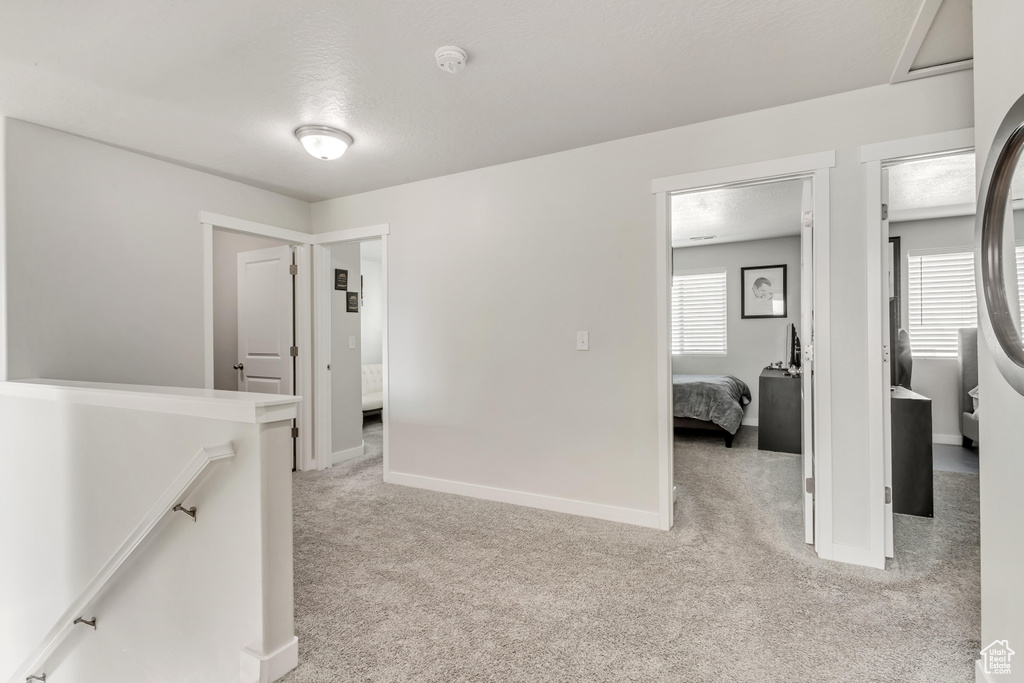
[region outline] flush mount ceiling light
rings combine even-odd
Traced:
[[[324,161],[337,159],[342,156],[353,142],[352,137],[343,131],[325,126],[313,125],[304,125],[295,130],[295,135],[309,154]]]
[[[465,67],[468,57],[466,51],[456,46],[445,46],[437,49],[435,53],[435,57],[438,67],[449,73],[458,73]]]

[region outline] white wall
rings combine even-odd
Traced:
[[[332,430],[332,452],[337,460],[341,457],[352,457],[361,453],[351,451],[362,445],[360,314],[346,312],[346,295],[351,292],[359,292],[360,280],[360,243],[342,243],[330,245],[331,259],[331,309],[332,331],[331,340]],[[337,267],[348,271],[348,291],[334,291],[334,271]],[[356,349],[349,349],[350,336],[356,339]]]
[[[281,242],[257,236],[214,229],[213,234],[213,293],[214,315],[213,325],[214,339],[214,389],[238,391],[238,371],[232,367],[239,362],[238,349],[238,305],[237,254],[244,252],[280,246]]]
[[[290,421],[262,424],[78,404],[71,401],[0,396],[0,453],[20,456],[4,458],[0,489],[0,542],[5,560],[0,565],[0,680],[7,680],[202,447],[232,443],[236,452],[233,460],[218,465],[185,502],[199,510],[196,522],[176,513],[137,554],[130,567],[85,617],[97,617],[98,630],[79,627],[47,669],[48,680],[100,683],[136,681],[237,681],[242,647],[273,650],[292,638],[293,616],[291,554]],[[268,508],[269,495],[284,497]]]
[[[1021,531],[1024,527],[1024,506],[1020,502],[1024,484],[1024,464],[1020,444],[1024,442],[1024,398],[1015,392],[996,369],[983,338],[979,346],[979,373],[984,406],[980,426],[984,455],[980,463],[981,523],[982,646],[996,639],[1008,639],[1011,647],[1018,653],[1024,652],[1024,595],[1019,578],[1024,575],[1024,545],[1021,541]],[[1020,38],[1020,28],[1024,23],[1024,4],[1016,0],[973,0],[975,105],[977,165],[980,175],[988,159],[989,149],[998,127],[1009,108],[1024,92],[1024,43]],[[1013,675],[998,677],[1009,681],[1024,681],[1024,657],[1019,653],[1013,660]]]
[[[759,377],[764,367],[774,362],[788,360],[788,351],[785,347],[786,326],[794,322],[800,330],[800,237],[781,238],[673,249],[673,272],[711,268],[725,268],[727,272],[727,305],[728,317],[727,356],[704,356],[674,355],[672,360],[673,374],[725,374],[737,376],[751,388],[752,402],[746,407],[743,425],[758,425]],[[742,319],[740,269],[744,267],[787,264],[787,317],[774,319]]]
[[[308,232],[310,206],[304,202],[29,123],[7,119],[6,129],[8,313],[9,317],[9,373],[12,378],[42,377],[198,387],[204,383],[202,237],[198,220],[200,209]]]
[[[361,355],[363,364],[382,364],[383,339],[382,334],[383,310],[383,297],[381,263],[381,241],[377,239],[360,243],[360,270],[362,278],[362,307],[360,314],[361,334],[362,338]]]
[[[866,257],[863,171],[858,157],[861,144],[968,127],[973,123],[971,73],[962,73],[852,92],[315,204],[312,223],[317,232],[389,222],[390,467],[397,472],[653,513],[658,507],[654,203],[650,181],[660,177],[836,148],[837,164],[831,175],[834,540],[863,549],[869,545],[871,497],[867,456]],[[575,352],[575,331],[590,330],[591,351]]]
[[[902,265],[901,272],[902,317],[903,327],[909,330],[909,281],[908,254],[913,251],[941,248],[961,248],[965,251],[973,251],[974,229],[974,216],[960,216],[890,224],[889,236],[900,236]],[[914,391],[932,399],[933,438],[939,441],[960,441],[960,412],[958,406],[958,368],[957,359],[935,359],[914,357],[911,385]]]

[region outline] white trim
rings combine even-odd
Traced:
[[[865,145],[860,148],[860,159],[862,163],[873,161],[888,161],[923,156],[946,155],[973,150],[975,145],[974,127],[887,141]]]
[[[929,32],[943,0],[924,0],[910,32],[905,43],[890,80],[892,84],[973,68],[973,58],[950,63],[912,69],[913,64]]]
[[[189,388],[166,387],[41,379],[0,382],[0,395],[12,396],[132,410],[199,417],[257,424],[291,419],[296,416],[300,397]]]
[[[215,388],[214,305],[213,281],[214,277],[213,270],[213,226],[208,223],[201,223],[203,248],[203,304],[204,326],[204,387],[211,390]]]
[[[330,277],[330,251],[326,246],[312,245],[313,269],[313,335],[314,339],[313,378],[313,392],[315,432],[314,457],[318,469],[325,469],[331,466],[332,457],[331,446],[332,395],[330,370],[326,370],[331,362],[331,319],[330,292],[333,288]]]
[[[298,666],[298,639],[296,635],[287,643],[271,653],[263,655],[247,647],[242,649],[241,654],[239,683],[271,683],[279,679]]]
[[[830,265],[831,261],[830,240],[830,168],[818,168],[814,174],[813,196],[814,208],[812,269],[814,281],[812,285],[814,302],[812,332],[814,355],[813,366],[814,421],[816,428],[814,448],[815,506],[815,548],[819,556],[829,560],[833,555],[833,508],[832,439],[831,330]]]
[[[319,245],[351,241],[363,240],[382,236],[390,234],[390,224],[380,224],[376,225],[335,231],[316,234],[311,236],[311,243]]]
[[[963,436],[960,434],[939,434],[933,433],[932,440],[933,444],[951,445],[956,446],[961,446],[963,442]]]
[[[311,244],[314,234],[263,224],[204,211],[200,211],[199,222],[209,224],[216,228],[241,233],[258,235],[296,244]]]
[[[205,477],[214,463],[234,458],[235,452],[231,444],[201,448],[174,480],[153,504],[135,527],[58,619],[43,639],[15,671],[10,683],[19,683],[31,674],[41,674],[51,657],[75,628],[74,620],[79,617],[89,618],[95,604],[128,567],[129,562],[164,525],[174,513],[173,507],[183,503]]]
[[[344,450],[332,453],[330,460],[332,466],[345,461],[360,457],[364,454],[365,442],[362,442],[359,446]]]
[[[674,478],[674,423],[672,409],[671,297],[672,281],[671,213],[669,193],[661,192],[656,195],[656,257],[655,270],[657,325],[656,353],[657,363],[657,437],[659,453],[658,473],[659,477],[659,498],[658,529],[667,530],[672,528],[674,520],[675,485]]]
[[[309,470],[316,469],[315,455],[313,449],[314,427],[313,408],[313,351],[311,318],[312,312],[311,253],[311,245],[294,245],[294,255],[298,270],[294,280],[295,312],[295,344],[300,351],[296,361],[295,384],[294,393],[304,399],[299,411],[297,422],[299,432],[296,462],[296,468],[300,470]]]
[[[9,372],[8,357],[9,350],[8,343],[8,303],[6,218],[7,214],[5,173],[6,163],[5,145],[6,137],[6,117],[0,115],[0,381],[7,381]]]
[[[859,547],[840,544],[832,544],[832,550],[833,550],[831,559],[835,561],[879,569],[885,569],[885,559],[884,554],[880,556],[876,549]]]
[[[770,160],[737,166],[699,171],[656,179],[652,183],[652,193],[670,193],[698,189],[707,189],[755,180],[775,179],[790,176],[808,175],[811,170],[835,167],[835,150],[829,150],[823,152]]]
[[[382,381],[383,385],[382,402],[382,445],[383,477],[384,481],[388,481],[390,470],[390,462],[389,458],[390,450],[389,436],[390,420],[390,390],[389,333],[389,235],[385,234],[380,237],[381,243],[382,321]]]
[[[892,351],[888,346],[888,297],[887,286],[883,286],[884,260],[883,254],[888,247],[887,225],[881,216],[881,206],[883,202],[881,181],[882,165],[878,159],[865,163],[866,178],[877,176],[877,182],[865,184],[865,215],[874,217],[880,226],[866,230],[866,274],[868,309],[882,312],[867,317],[866,330],[869,342],[867,352],[867,384],[869,397],[888,393],[890,382],[889,374],[890,366],[886,359]],[[867,423],[868,450],[869,524],[869,538],[870,552],[881,554],[883,565],[891,533],[889,526],[892,517],[886,504],[884,491],[887,484],[886,450],[885,406],[879,403],[876,414]],[[871,561],[878,563],[877,557]]]
[[[887,462],[888,453],[886,433],[887,418],[890,402],[888,368],[882,357],[888,346],[888,303],[883,304],[882,278],[883,247],[888,241],[888,221],[883,221],[881,212],[883,167],[894,161],[921,157],[942,156],[974,150],[974,128],[966,128],[950,131],[882,142],[861,146],[860,157],[864,167],[865,191],[865,221],[867,290],[868,394],[868,444],[870,499],[870,549],[864,551],[872,556],[873,567],[893,552],[891,505],[886,506],[884,490],[887,481],[891,480],[891,463]]]
[[[403,473],[390,472],[389,483],[439,492],[551,511],[564,513],[653,528],[662,528],[659,512],[632,509],[505,489]]]

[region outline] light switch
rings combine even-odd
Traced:
[[[355,336],[349,336],[349,349],[355,349],[356,347],[356,340]]]
[[[589,331],[577,331],[577,345],[576,347],[578,351],[585,351],[589,350]]]

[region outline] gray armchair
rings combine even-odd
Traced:
[[[975,412],[972,398],[968,393],[978,386],[978,341],[976,328],[963,328],[958,330],[958,401],[961,431],[964,446],[969,447],[974,443],[978,443],[979,437],[979,429],[978,416]]]

